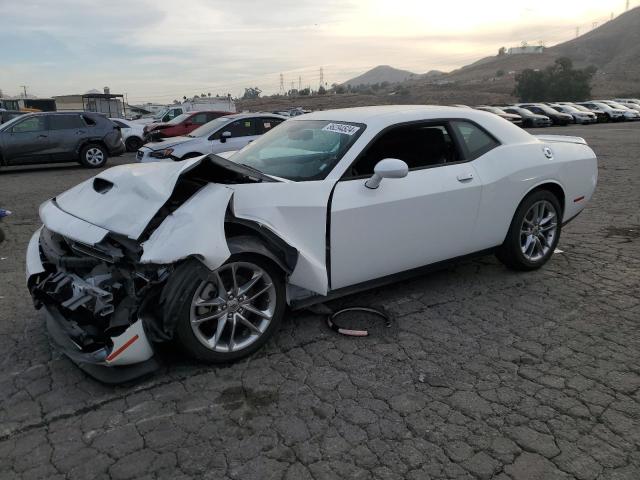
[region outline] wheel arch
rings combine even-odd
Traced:
[[[82,151],[86,146],[94,144],[98,145],[105,149],[108,156],[109,152],[108,147],[102,139],[94,138],[90,138],[88,139],[84,139],[80,141],[76,149],[76,154],[79,158]]]
[[[561,210],[561,217],[563,216],[566,204],[566,194],[561,184],[556,181],[552,180],[546,180],[529,189],[522,198],[515,210],[514,215],[516,210],[528,196],[538,191],[544,190],[548,191],[556,196],[560,204]]]

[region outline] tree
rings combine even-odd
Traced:
[[[506,48],[503,46],[502,48],[501,46],[498,52],[498,56],[502,56],[506,55]]]
[[[307,96],[311,93],[309,88],[305,88],[300,90],[299,90],[298,94],[302,96]]]
[[[259,97],[262,92],[258,87],[248,87],[250,88],[245,88],[245,92],[242,98],[245,99],[252,99],[259,98]]]
[[[325,95],[327,92],[324,86],[321,85],[319,88],[317,93],[320,95]]]
[[[504,76],[505,73],[504,70],[500,69],[496,71],[496,77],[500,77]]]
[[[343,94],[347,91],[345,87],[346,86],[334,84],[334,86],[333,88],[336,94]]]
[[[559,100],[572,101],[579,101],[588,99],[591,95],[591,80],[597,69],[592,66],[582,69],[574,69],[571,59],[562,57],[555,60],[554,64],[547,67],[543,71],[538,70],[526,69],[516,75],[516,85],[514,93],[522,102],[537,101],[555,101]]]

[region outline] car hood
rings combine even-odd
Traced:
[[[145,126],[146,131],[160,130],[166,128],[173,126],[168,123],[154,122],[146,125]]]
[[[177,137],[171,137],[167,139],[146,143],[144,146],[154,151],[174,147],[185,143],[194,140],[194,137],[179,136]]]
[[[140,238],[149,224],[162,208],[170,204],[172,208],[187,200],[204,186],[210,184],[233,185],[248,183],[273,182],[273,179],[217,156],[213,155],[178,162],[164,162],[141,164],[131,164],[113,167],[68,190],[54,199],[58,207],[66,213],[102,228],[135,240]],[[226,210],[226,204],[219,207]]]

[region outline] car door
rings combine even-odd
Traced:
[[[49,159],[49,143],[47,123],[47,116],[43,115],[33,115],[17,121],[11,128],[2,132],[3,152],[4,158],[8,165],[32,164],[37,163],[46,163]]]
[[[470,253],[476,249],[472,238],[481,197],[481,183],[473,164],[459,143],[458,136],[447,122],[414,124],[394,128],[384,133],[371,143],[357,159],[347,177],[337,183],[332,197],[330,215],[330,268],[331,290],[353,285]],[[364,183],[370,176],[376,163],[384,158],[399,158],[409,165],[408,176],[398,179],[384,179],[376,190],[365,187]]]
[[[239,150],[257,137],[256,130],[256,118],[242,118],[234,121],[221,128],[212,136],[211,149],[211,153],[218,153]],[[231,137],[224,137],[223,134],[228,131]]]
[[[87,131],[86,127],[79,114],[73,114],[55,114],[49,116],[49,150],[52,162],[67,162],[76,160],[78,142],[85,136]]]

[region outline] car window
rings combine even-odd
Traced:
[[[368,176],[373,174],[376,164],[386,158],[393,158],[402,160],[407,164],[410,170],[414,170],[429,167],[460,161],[461,157],[445,124],[416,124],[397,127],[384,133],[370,144],[352,166],[347,175],[354,176]]]
[[[208,122],[207,118],[207,114],[205,113],[200,113],[195,115],[190,119],[191,123],[198,125],[203,125]]]
[[[466,156],[468,160],[472,160],[486,153],[499,145],[499,142],[478,126],[470,122],[462,121],[452,121],[451,124],[456,131],[463,144],[463,146],[466,150]]]
[[[258,134],[262,134],[270,130],[281,123],[282,123],[283,119],[273,118],[262,118],[258,120]]]
[[[225,113],[221,112],[210,112],[206,113],[207,118],[207,122],[221,117],[225,115]]]
[[[45,116],[34,116],[18,122],[13,126],[11,131],[15,133],[22,133],[43,131],[46,129],[45,124]]]
[[[255,131],[255,119],[251,118],[247,118],[245,119],[237,120],[226,126],[222,129],[223,133],[227,131],[231,133],[231,138],[238,137],[251,136],[256,134]]]
[[[96,125],[96,121],[94,119],[87,115],[81,115],[81,116],[85,123],[89,126],[94,126]]]
[[[49,129],[53,130],[78,129],[83,127],[83,125],[79,115],[51,115],[49,118]]]
[[[117,120],[112,120],[118,127],[123,128],[130,128],[129,125],[126,124],[121,121]]]

